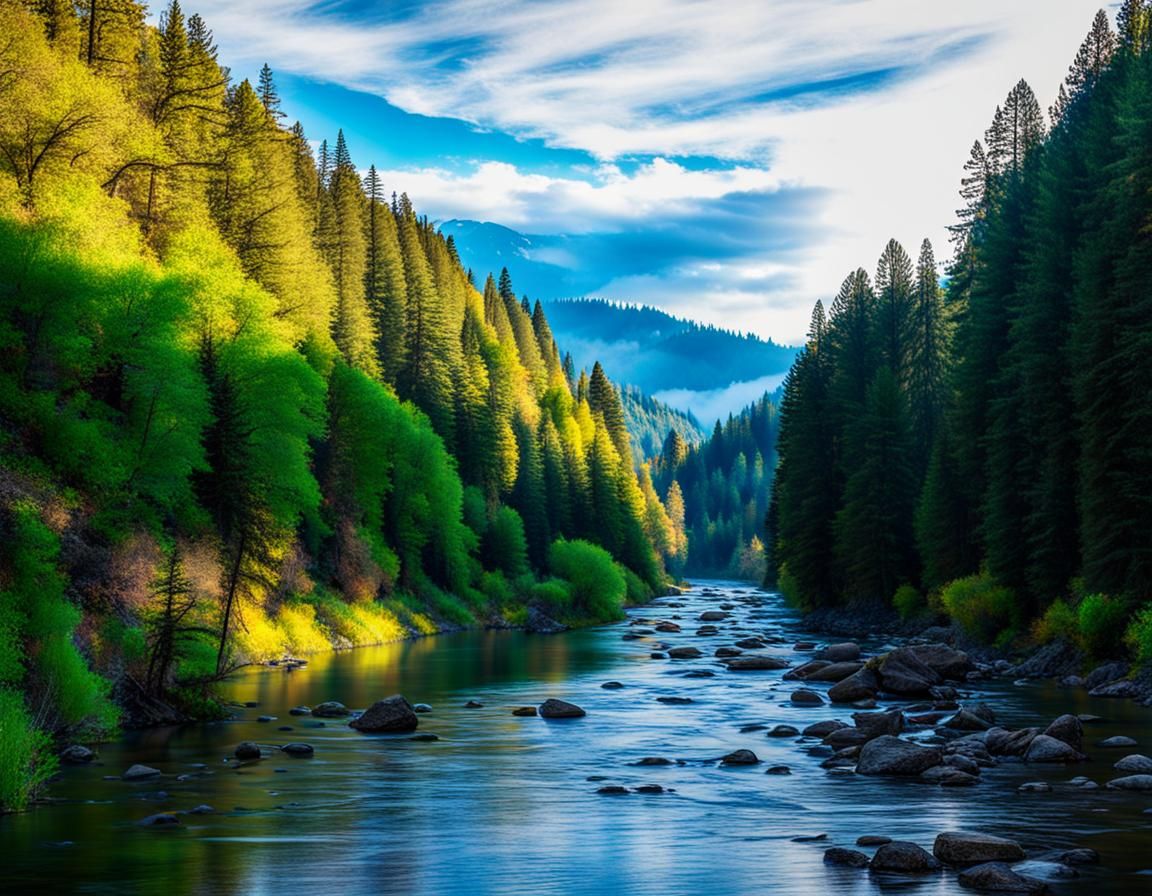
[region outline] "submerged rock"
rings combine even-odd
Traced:
[[[69,764],[85,764],[94,760],[97,754],[93,750],[81,745],[71,745],[60,753],[59,758],[61,762]]]
[[[1122,790],[1145,792],[1152,791],[1152,775],[1146,774],[1136,774],[1115,779],[1107,783],[1107,789]]]
[[[753,751],[745,749],[739,749],[721,758],[721,763],[728,765],[751,765],[758,764],[760,761]]]
[[[262,755],[261,749],[258,744],[251,742],[242,742],[234,749],[234,755],[236,759],[241,761],[256,760],[260,759]]]
[[[314,746],[306,743],[294,742],[282,746],[281,749],[286,755],[303,758],[314,756]]]
[[[512,710],[512,715],[519,717],[534,717],[538,715],[537,707],[533,706],[524,706]]]
[[[791,664],[779,658],[765,655],[746,655],[726,660],[727,668],[731,671],[773,671],[788,668]]]
[[[673,647],[667,651],[668,658],[677,659],[695,659],[703,656],[702,651],[695,647],[689,646]]]
[[[1138,746],[1138,742],[1133,738],[1125,736],[1113,736],[1097,742],[1097,746],[1103,748],[1125,748]]]
[[[180,825],[180,820],[176,815],[169,813],[158,813],[146,817],[137,823],[141,826],[150,827],[169,826]]]
[[[343,704],[337,701],[326,701],[312,708],[312,716],[320,718],[340,718],[350,715],[350,710]]]

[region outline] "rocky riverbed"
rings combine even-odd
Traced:
[[[949,645],[923,639],[817,638],[775,597],[738,584],[705,583],[684,595],[657,600],[617,626],[545,636],[511,632],[467,633],[313,659],[306,668],[251,670],[230,685],[238,709],[235,721],[137,733],[114,745],[75,745],[50,805],[0,822],[0,845],[17,858],[4,873],[15,886],[43,880],[95,892],[259,892],[290,869],[296,888],[339,877],[351,893],[374,892],[380,873],[412,892],[657,893],[876,893],[894,886],[920,893],[1094,891],[1094,896],[1145,893],[1152,880],[1152,713],[1133,704],[1021,679],[1010,662],[982,663]]]

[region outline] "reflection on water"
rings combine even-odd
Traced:
[[[1104,853],[1105,867],[1065,886],[1069,893],[1090,885],[1095,896],[1147,893],[1151,878],[1136,873],[1152,866],[1150,799],[1107,792],[1018,795],[1014,788],[1025,779],[1065,783],[1075,773],[1106,781],[1117,756],[1095,751],[1094,762],[1074,770],[1003,765],[972,789],[946,790],[911,782],[829,776],[801,742],[738,731],[750,723],[803,725],[846,713],[825,707],[792,707],[781,673],[728,673],[710,656],[714,648],[755,632],[795,634],[790,613],[770,597],[759,610],[741,606],[713,638],[695,636],[695,616],[719,601],[695,591],[676,609],[664,601],[636,613],[647,618],[682,616],[684,633],[623,641],[624,625],[544,637],[514,632],[466,633],[318,657],[304,670],[253,669],[230,682],[228,698],[259,703],[236,721],[137,733],[101,749],[100,765],[67,769],[52,793],[61,802],[0,820],[3,892],[45,890],[99,894],[260,894],[340,888],[341,896],[384,893],[474,894],[681,893],[876,894],[897,888],[926,896],[959,892],[953,876],[900,881],[822,865],[827,845],[851,846],[860,834],[883,834],[929,845],[938,831],[969,827],[1016,837],[1031,849],[1089,844]],[[1100,701],[1050,688],[998,682],[981,692],[1010,724],[1038,724],[1068,710],[1106,715],[1110,721],[1089,729],[1089,743],[1117,732],[1131,735],[1152,751],[1152,713],[1129,704]],[[335,699],[357,708],[395,692],[434,706],[419,730],[440,736],[436,742],[357,734],[340,721],[290,717],[290,707]],[[241,739],[272,745],[305,740],[317,749],[313,759],[273,758],[237,769],[223,761]],[[558,722],[510,716],[514,706],[538,703],[550,696],[573,700],[588,709],[587,718]],[[792,776],[766,776],[762,766],[721,769],[715,758],[741,746],[752,749],[769,765],[790,765]],[[211,815],[186,815],[176,829],[141,828],[135,822],[154,812],[188,810],[204,803],[216,809]],[[675,793],[600,797],[590,775],[631,786],[657,782]],[[691,661],[651,660],[656,639],[704,648],[706,657]],[[105,780],[136,761],[156,766],[166,777],[137,785]],[[630,765],[644,756],[665,756],[685,763],[661,768]],[[793,843],[797,835],[828,833],[824,843]],[[658,696],[690,696],[688,705],[663,705]],[[689,669],[714,669],[715,678],[684,678]],[[794,659],[798,655],[787,644],[769,651]],[[610,678],[626,684],[620,691],[600,688]]]

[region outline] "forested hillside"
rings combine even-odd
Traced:
[[[699,445],[707,436],[693,415],[676,409],[647,395],[636,387],[625,385],[619,389],[627,427],[632,440],[633,459],[637,466],[658,456],[662,450],[664,440],[670,432],[675,431],[688,446]]]
[[[697,445],[688,444],[675,429],[669,432],[652,476],[674,522],[683,529],[687,540],[685,554],[676,558],[676,569],[692,575],[717,575],[759,582],[764,576],[764,521],[768,509],[776,457],[776,446],[779,418],[773,399],[767,393],[737,416],[716,423],[711,436]]]
[[[925,605],[947,612],[980,637],[1008,641],[1031,630],[1038,639],[1064,637],[1095,656],[1118,655],[1125,647],[1152,661],[1152,508],[1152,404],[1152,28],[1152,12],[1145,0],[1126,0],[1114,31],[1105,12],[1098,13],[1050,112],[1050,126],[1026,82],[1014,86],[966,165],[946,291],[941,296],[931,246],[924,244],[916,265],[895,242],[884,249],[874,281],[862,269],[849,276],[828,315],[817,305],[807,345],[789,374],[782,409],[770,577],[805,606],[894,599],[905,613]]]
[[[626,599],[642,599],[664,584],[661,552],[676,554],[671,522],[646,476],[636,476],[619,395],[599,366],[573,389],[541,307],[521,302],[507,277],[476,290],[447,240],[369,168],[364,177],[341,133],[315,153],[299,124],[289,126],[267,65],[253,84],[220,64],[208,24],[172,0],[154,29],[133,0],[78,5],[0,1],[0,724],[6,743],[0,805],[16,806],[50,769],[39,752],[46,734],[114,723],[119,703],[136,722],[174,718],[172,705],[198,712],[211,682],[243,663],[312,650],[377,642],[454,625],[525,623],[530,605],[569,622],[615,617]]]

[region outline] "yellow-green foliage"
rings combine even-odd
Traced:
[[[550,571],[557,577],[570,583],[573,602],[572,612],[582,618],[600,621],[609,621],[622,618],[627,589],[626,577],[607,551],[586,541],[561,539],[553,542],[549,552]]]
[[[1152,663],[1152,608],[1146,608],[1137,614],[1127,628],[1125,635],[1125,642],[1137,662],[1147,665]]]
[[[1077,608],[1078,640],[1081,647],[1092,658],[1105,659],[1119,656],[1122,650],[1125,632],[1130,614],[1130,605],[1122,599],[1104,594],[1089,594],[1083,598]]]
[[[35,728],[20,693],[0,686],[0,741],[3,745],[0,755],[0,812],[23,810],[30,798],[35,796],[55,771],[57,762],[51,752],[51,740],[46,734]]]
[[[1013,592],[997,583],[985,573],[952,581],[942,589],[940,597],[944,609],[968,634],[986,643],[1005,637],[1010,637],[1019,623],[1020,615]]]
[[[913,617],[926,610],[928,606],[924,597],[916,588],[909,584],[904,584],[899,587],[893,596],[892,603],[902,619],[907,619]]]
[[[1035,620],[1032,625],[1032,636],[1037,643],[1044,644],[1059,640],[1077,644],[1079,623],[1077,609],[1063,599],[1057,599],[1048,607],[1043,616]]]

